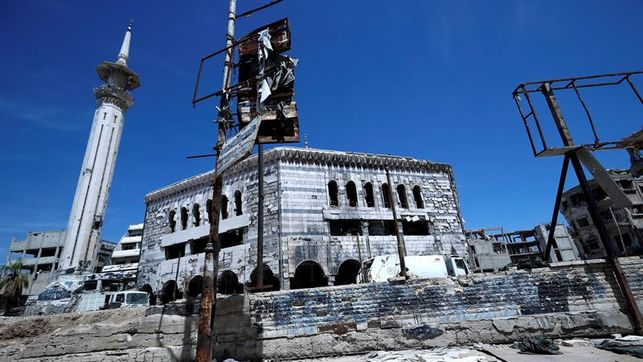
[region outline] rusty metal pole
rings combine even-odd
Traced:
[[[361,267],[361,265],[363,261],[362,257],[360,241],[359,234],[358,232],[356,236],[356,241],[358,256],[359,261]]]
[[[598,232],[599,236],[607,255],[608,264],[612,270],[626,302],[629,316],[635,331],[640,332],[643,328],[643,318],[639,309],[628,282],[616,255],[614,246],[610,239],[604,223],[599,214],[597,204],[576,151],[571,151],[567,153],[571,162],[586,200],[587,204],[587,208],[591,219]],[[557,127],[562,140],[565,146],[573,146],[574,144],[556,99],[549,83],[544,83],[541,89]]]
[[[565,154],[564,158],[555,201],[555,205],[550,224],[550,230],[549,230],[546,248],[544,254],[543,262],[549,263],[551,249],[554,243],[555,229],[557,225],[558,215],[567,174],[568,170],[569,160],[569,156]]]
[[[259,143],[258,147],[258,206],[257,235],[257,262],[256,287],[258,292],[262,291],[264,286],[263,265],[263,256],[264,212],[264,175],[263,152],[263,144]]]
[[[398,220],[396,210],[396,201],[393,197],[392,187],[390,175],[388,167],[385,168],[388,186],[389,201],[391,206],[394,222],[394,228],[396,235],[397,239],[398,253],[400,264],[400,276],[405,277],[407,276],[406,272],[405,257],[405,249],[401,233],[399,229]]]
[[[196,362],[212,362],[214,321],[216,299],[216,283],[218,271],[218,260],[220,248],[220,242],[218,233],[223,177],[217,172],[215,167],[215,178],[213,184],[213,198],[210,212],[211,220],[209,238],[206,246],[203,276],[203,291],[201,297],[200,310],[197,333]],[[226,45],[227,49],[224,64],[222,88],[224,92],[220,102],[220,110],[224,111],[229,105],[229,98],[225,91],[229,85],[232,62],[236,7],[236,0],[230,0],[229,6],[226,39]],[[228,120],[219,118],[218,123],[218,131],[216,148],[217,160],[226,137],[227,125]]]

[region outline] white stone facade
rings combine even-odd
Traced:
[[[277,278],[275,289],[287,289],[298,286],[302,265],[314,265],[323,272],[324,283],[334,284],[344,262],[354,263],[377,255],[397,253],[397,238],[391,231],[393,216],[390,208],[385,206],[381,185],[386,184],[385,166],[390,170],[399,221],[408,255],[449,254],[456,253],[465,257],[467,250],[452,170],[449,165],[402,157],[297,148],[276,148],[264,153],[264,261]],[[203,250],[209,231],[207,205],[212,196],[212,171],[173,184],[148,194],[139,273],[137,285],[158,293],[168,286],[168,281],[176,281],[178,291],[196,296],[197,281],[203,267]],[[222,248],[219,260],[219,275],[236,276],[240,285],[250,282],[252,272],[256,265],[257,217],[257,160],[256,155],[231,169],[224,177],[223,194],[227,202],[222,207],[220,230]],[[329,187],[332,180],[337,186],[337,196],[332,198]],[[311,271],[310,278],[320,276]]]

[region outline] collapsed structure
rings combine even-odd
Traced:
[[[547,237],[551,226],[547,224],[541,224],[531,229],[506,232],[500,227],[465,230],[469,250],[470,264],[475,272],[495,272],[506,269],[509,265],[518,266],[530,266],[542,261],[542,255],[547,243]],[[553,252],[547,262],[562,262],[579,260],[580,256],[575,242],[565,225],[557,224],[554,233],[554,243]]]
[[[412,158],[299,148],[280,148],[267,151],[264,156],[265,195],[264,238],[264,284],[278,290],[354,283],[361,261],[377,255],[397,253],[397,244],[388,191],[391,186],[397,205],[398,223],[408,255],[450,254],[465,256],[467,251],[456,189],[451,166]],[[167,302],[185,293],[196,298],[201,289],[204,250],[209,232],[208,210],[211,202],[213,172],[208,172],[181,181],[150,193],[146,197],[145,232],[143,236],[138,282],[138,288],[158,294],[161,302]],[[255,284],[257,224],[257,177],[256,156],[233,167],[224,177],[222,205],[219,229],[222,249],[219,258],[219,291],[228,294],[243,290],[243,284]],[[392,185],[387,184],[385,168],[390,170]]]
[[[33,232],[29,232],[24,240],[20,240],[12,239],[7,256],[7,262],[20,260],[25,271],[28,271],[29,275],[30,283],[28,288],[23,289],[22,293],[26,296],[34,296],[40,294],[46,286],[57,278],[60,259],[64,249],[65,230],[50,230],[52,231]],[[111,255],[115,245],[106,240],[101,240],[98,247],[93,268],[93,272],[100,272],[104,266],[110,264]]]
[[[619,255],[639,255],[643,253],[643,177],[634,175],[630,170],[608,170],[609,175],[622,192],[632,203],[633,207],[615,207],[612,201],[608,195],[595,179],[590,180],[589,184],[597,204],[599,216],[604,224],[610,239],[616,247]],[[599,241],[598,232],[591,219],[587,206],[587,201],[580,186],[576,186],[564,192],[562,196],[561,210],[567,221],[574,232],[574,236],[579,245],[579,249],[586,259],[603,257],[606,253],[604,246]]]

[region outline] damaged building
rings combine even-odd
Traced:
[[[546,248],[550,228],[550,224],[541,224],[531,229],[506,232],[500,227],[465,230],[465,234],[469,245],[470,264],[475,272],[496,272],[511,266],[529,265],[537,261],[541,261],[543,252]],[[580,260],[580,255],[572,237],[565,225],[558,224],[554,231],[554,238],[551,255],[548,262],[562,262]]]
[[[402,233],[407,255],[451,254],[465,256],[467,251],[458,200],[451,166],[412,158],[298,148],[279,147],[264,153],[265,208],[264,215],[264,283],[274,289],[292,289],[354,283],[362,260],[379,255],[398,253],[391,203],[396,202],[399,229]],[[167,186],[146,195],[146,213],[137,287],[158,295],[162,303],[180,296],[196,297],[201,290],[204,249],[208,239],[210,219],[207,211],[211,202],[213,172],[207,172]],[[246,284],[254,284],[254,270],[256,266],[257,216],[257,158],[253,156],[230,169],[224,177],[219,233],[222,247],[219,258],[219,291],[223,293],[241,292]],[[390,169],[391,185],[387,182],[385,168]],[[389,198],[389,187],[395,200]]]
[[[23,295],[38,295],[47,285],[55,280],[59,273],[58,271],[60,259],[64,249],[65,235],[65,230],[52,230],[50,231],[28,232],[25,240],[20,240],[12,239],[7,257],[7,263],[20,260],[25,271],[29,274],[30,283],[29,287],[23,289]],[[106,265],[110,263],[111,255],[115,245],[110,242],[105,240],[101,240],[98,249],[94,271],[98,272]]]
[[[619,255],[641,255],[643,251],[642,245],[643,239],[643,177],[634,177],[629,170],[608,170],[609,175],[624,194],[632,203],[634,207],[614,208],[612,200],[601,186],[593,179],[588,182],[597,203],[598,212],[607,230],[609,237],[616,247]],[[580,185],[563,192],[561,210],[573,231],[573,235],[578,244],[578,248],[585,259],[600,258],[605,255],[604,247],[600,240],[587,208],[587,202]]]

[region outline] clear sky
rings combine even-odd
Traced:
[[[503,226],[508,229],[527,228],[549,220],[562,159],[534,159],[510,93],[521,81],[643,69],[642,19],[643,1],[320,1],[288,0],[238,23],[238,35],[285,16],[289,17],[294,40],[291,55],[300,59],[296,74],[296,94],[302,132],[308,135],[310,147],[410,156],[453,164],[466,227]],[[10,0],[0,3],[0,123],[0,258],[4,255],[11,237],[24,238],[26,232],[65,228],[95,107],[92,88],[100,84],[94,69],[103,60],[115,61],[129,18],[135,18],[129,66],[141,76],[142,87],[134,91],[135,105],[128,110],[102,237],[116,242],[130,224],[144,221],[144,194],[170,183],[212,169],[213,159],[185,160],[185,156],[210,152],[215,136],[214,101],[192,108],[191,99],[199,57],[223,46],[227,1],[24,1]],[[601,114],[599,130],[619,137],[641,128],[641,109],[627,93],[628,101]],[[207,67],[203,85],[213,91],[221,82],[221,59]],[[617,153],[604,158],[609,167],[627,167],[627,158]],[[268,1],[239,0],[240,12]],[[627,106],[640,112],[629,113]]]

